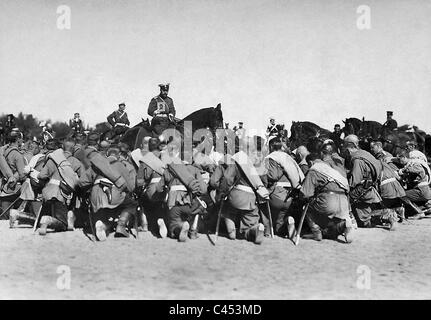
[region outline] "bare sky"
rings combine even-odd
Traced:
[[[178,117],[183,117],[197,109],[222,103],[225,121],[231,123],[231,127],[239,121],[244,121],[246,128],[264,129],[271,115],[290,126],[292,120],[312,121],[328,129],[348,116],[361,117],[384,122],[386,109],[393,110],[399,125],[412,122],[427,131],[431,132],[431,0],[350,1],[342,0],[309,1],[219,0],[130,0],[126,1],[30,0],[0,0],[0,112],[32,113],[40,119],[67,120],[79,111],[85,121],[93,125],[104,120],[124,100],[132,125],[147,117],[148,102],[158,93],[157,83],[171,82],[170,96],[174,99]],[[371,30],[358,30],[356,22],[359,15],[356,10],[361,4],[371,7]],[[68,5],[71,10],[71,30],[57,29],[58,5]]]

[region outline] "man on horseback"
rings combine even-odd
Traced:
[[[81,133],[82,133],[84,129],[82,120],[80,118],[80,114],[78,113],[74,113],[74,118],[70,119],[69,121],[69,125],[72,130],[74,134]]]
[[[386,130],[392,131],[398,128],[397,121],[392,118],[393,114],[393,111],[387,111],[387,121],[383,124],[382,128],[383,132]]]
[[[275,119],[275,118],[271,117],[270,120],[270,124],[267,128],[266,131],[266,135],[267,139],[272,136],[277,136],[279,135],[281,130],[282,130],[282,125],[278,124],[276,124]]]
[[[159,84],[160,90],[160,94],[152,98],[149,104],[148,110],[148,114],[153,117],[151,124],[152,128],[156,133],[158,135],[162,134],[165,129],[167,129],[174,120],[176,112],[172,98],[168,97],[169,83],[165,84]]]
[[[114,134],[116,135],[120,135],[126,132],[130,123],[126,112],[125,111],[126,106],[124,102],[119,104],[119,109],[110,114],[107,118],[108,123],[113,127]]]
[[[335,124],[334,129],[334,131],[330,134],[329,139],[331,139],[334,143],[337,149],[337,151],[340,151],[343,143],[344,134],[341,130],[341,128],[340,124]]]

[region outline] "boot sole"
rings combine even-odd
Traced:
[[[289,217],[288,220],[288,227],[287,225],[288,231],[288,238],[292,240],[296,233],[295,225],[295,222],[293,218],[294,217]]]
[[[351,243],[353,242],[352,235],[353,228],[351,227],[346,227],[345,232],[344,230],[344,234],[345,242],[347,243]]]
[[[167,230],[166,226],[163,219],[158,219],[157,221],[159,228],[159,234],[161,238],[166,238],[167,236],[168,231]]]
[[[107,238],[105,228],[102,222],[101,221],[97,221],[95,226],[96,230],[96,236],[99,241],[106,241]]]
[[[180,242],[185,242],[187,240],[188,236],[188,232],[190,228],[190,226],[188,222],[184,222],[181,228],[181,229],[178,240]]]
[[[45,236],[47,233],[47,225],[41,225],[41,226],[38,231],[39,235],[41,236]]]
[[[261,244],[263,242],[264,238],[264,228],[263,224],[260,223],[258,226],[256,236],[256,238],[254,242],[256,244]]]

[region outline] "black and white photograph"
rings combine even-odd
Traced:
[[[223,316],[263,316],[268,310],[264,301],[321,300],[427,300],[431,298],[431,0],[0,0],[0,300],[164,300],[168,304],[158,313],[162,319],[184,316],[189,319]],[[209,301],[207,308],[192,302]]]

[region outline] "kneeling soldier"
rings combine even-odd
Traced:
[[[319,154],[311,154],[306,157],[310,167],[300,191],[301,195],[306,199],[311,199],[306,214],[306,220],[312,232],[311,238],[317,241],[321,241],[323,237],[332,239],[336,239],[340,235],[344,235],[346,242],[348,243],[352,242],[351,235],[352,228],[349,213],[349,202],[347,194],[349,190],[348,180],[336,170],[330,167],[330,165],[319,159]]]

